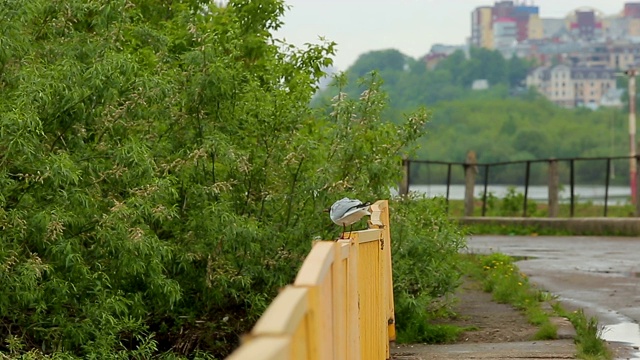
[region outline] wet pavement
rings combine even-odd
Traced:
[[[640,238],[622,237],[588,237],[584,236],[561,237],[539,236],[472,236],[468,242],[468,251],[474,253],[498,252],[525,258],[517,263],[520,270],[528,276],[532,282],[557,296],[565,308],[572,309],[582,308],[587,316],[596,316],[602,328],[602,338],[615,344],[621,351],[619,358],[630,359],[640,359],[640,329],[638,325],[640,318]]]

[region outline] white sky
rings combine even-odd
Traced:
[[[395,48],[407,55],[417,58],[427,53],[433,44],[464,44],[471,31],[470,26],[471,12],[478,6],[490,6],[494,4],[494,0],[321,0],[284,0],[291,8],[282,19],[286,23],[274,36],[298,46],[308,43],[317,43],[319,35],[338,44],[334,64],[339,70],[346,70],[361,54],[373,50]],[[627,1],[621,0],[533,0],[540,8],[541,18],[561,18],[576,8],[584,6],[596,8],[608,15],[620,13]],[[528,5],[532,0],[526,0]]]

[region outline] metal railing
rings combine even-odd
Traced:
[[[457,183],[465,183],[465,216],[473,216],[473,189],[477,182],[476,175],[481,172],[482,178],[480,185],[483,185],[482,196],[482,216],[486,216],[487,210],[487,200],[490,177],[496,173],[495,169],[500,166],[523,165],[524,176],[522,178],[522,184],[524,188],[524,194],[522,208],[522,216],[526,218],[529,204],[529,190],[531,185],[532,165],[547,163],[546,182],[548,189],[549,216],[554,217],[558,216],[559,198],[559,164],[564,164],[568,173],[569,201],[569,216],[574,218],[577,197],[575,192],[577,175],[576,164],[590,162],[604,162],[604,167],[600,170],[592,167],[588,169],[601,174],[600,184],[604,185],[603,216],[607,217],[609,209],[612,163],[617,160],[628,160],[630,167],[633,160],[640,167],[640,156],[612,156],[610,157],[590,157],[556,158],[497,162],[489,163],[478,163],[473,161],[461,162],[452,162],[428,160],[403,159],[404,178],[399,187],[399,194],[407,194],[410,190],[411,185],[417,185],[412,179],[417,177],[412,174],[415,165],[434,165],[446,168],[438,173],[445,178],[446,189],[445,196],[448,210],[450,198],[450,188],[454,181],[451,170],[459,166],[463,171],[463,177],[458,176]],[[639,181],[632,181],[626,177],[624,178],[632,185],[640,187]],[[640,212],[640,201],[636,201],[636,217]],[[631,189],[632,196],[639,193],[639,189]],[[542,174],[535,174],[538,179]],[[593,177],[591,177],[591,184],[594,184]]]
[[[390,341],[395,340],[395,329],[388,202],[384,200],[371,205],[371,217],[368,230],[353,231],[346,240],[315,242],[304,262],[293,284],[285,287],[269,306],[249,334],[243,337],[241,346],[229,356],[228,360],[323,359],[390,359]]]

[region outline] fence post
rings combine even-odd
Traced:
[[[473,216],[474,206],[474,193],[475,177],[477,173],[477,162],[476,155],[474,151],[468,151],[464,166],[465,170],[465,188],[464,211],[464,216]]]
[[[402,161],[403,177],[400,184],[399,185],[399,195],[404,196],[408,195],[409,190],[410,174],[410,160],[404,157]]]
[[[549,161],[548,174],[548,217],[554,218],[558,216],[559,210],[559,181],[558,162],[556,159],[552,159]]]
[[[638,217],[640,216],[640,200],[636,199],[636,207],[635,216]],[[636,194],[640,194],[638,191],[639,189],[640,191],[640,181],[637,181],[638,179],[636,181]],[[637,165],[640,165],[640,156],[636,155],[636,158],[635,158]],[[636,178],[638,178],[638,174],[636,171]]]

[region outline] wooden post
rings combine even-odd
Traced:
[[[559,210],[559,182],[558,161],[554,159],[549,161],[548,174],[548,217],[554,218],[558,216]]]
[[[403,158],[402,162],[403,176],[401,183],[399,185],[399,195],[404,196],[408,195],[409,190],[410,174],[410,162],[407,158]]]
[[[474,206],[474,193],[475,177],[477,173],[477,162],[476,155],[474,151],[469,151],[466,158],[464,168],[465,166],[465,188],[464,211],[464,216],[473,216]]]
[[[640,201],[636,201],[635,206],[636,204],[636,209],[635,216],[638,217],[640,216]],[[637,191],[640,190],[640,181],[637,181],[637,178],[635,182],[636,188],[636,194],[640,194],[640,192]],[[638,166],[640,166],[640,156],[637,156],[637,154],[635,160]],[[638,173],[636,172],[635,176],[638,177]]]
[[[349,242],[350,249],[347,264],[347,348],[348,350],[347,359],[361,359],[360,344],[360,301],[358,287],[358,262],[359,244],[357,238],[350,237]]]

